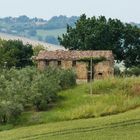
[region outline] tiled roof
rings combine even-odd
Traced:
[[[55,51],[41,51],[37,57],[36,56],[36,60],[76,60],[84,58],[97,57],[104,57],[108,59],[112,59],[113,57],[112,51],[68,51],[59,50]]]

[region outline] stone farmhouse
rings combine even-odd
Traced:
[[[106,78],[110,76],[113,76],[114,72],[114,59],[112,51],[68,51],[59,50],[55,51],[41,51],[39,54],[36,58],[36,59],[38,63],[38,69],[43,70],[50,66],[57,67],[59,67],[63,69],[73,69],[76,73],[77,77],[77,81],[89,81],[90,77],[91,79],[91,73],[92,75],[92,79],[99,79]],[[105,58],[104,60],[99,62],[100,63],[94,63],[94,60],[91,65],[90,60],[95,58]],[[92,73],[91,71],[91,66],[92,68]]]

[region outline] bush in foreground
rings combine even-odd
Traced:
[[[49,104],[54,102],[57,98],[57,93],[61,90],[65,88],[71,87],[75,83],[74,80],[74,74],[70,70],[68,71],[57,69],[51,68],[45,71],[39,71],[35,68],[31,67],[27,67],[19,70],[15,69],[5,70],[7,69],[0,70],[1,71],[0,76],[0,123],[6,123],[17,118],[22,112],[24,110],[28,108],[35,108],[39,111],[42,110],[46,110]],[[71,83],[65,81],[71,81],[71,76],[73,79],[73,84],[69,84]],[[66,80],[61,80],[66,78],[65,77],[65,76],[68,76]],[[63,84],[63,82],[67,82]]]

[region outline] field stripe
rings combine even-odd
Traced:
[[[32,135],[26,137],[22,137],[19,139],[18,137],[18,140],[32,140],[37,139],[43,137],[47,137],[61,135],[65,135],[79,133],[83,132],[98,131],[110,128],[115,128],[124,126],[128,126],[137,125],[135,124],[139,125],[140,123],[140,119],[136,119],[136,120],[123,121],[121,122],[108,124],[97,126],[87,127],[71,129],[64,130],[58,131],[49,132],[45,133]]]

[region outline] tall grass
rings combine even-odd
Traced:
[[[0,132],[0,140],[47,140],[72,140],[70,139],[77,140],[127,140],[139,140],[140,138],[140,110],[139,108],[134,110],[117,115],[98,118],[92,119],[84,119],[68,121],[54,123],[44,124],[33,126],[18,128],[8,131]]]
[[[27,124],[31,124],[44,123],[61,121],[78,119],[87,118],[99,117],[103,116],[116,114],[130,110],[136,108],[140,105],[140,77],[132,77],[118,78],[114,77],[116,78],[111,78],[103,80],[95,80],[93,84],[92,82],[93,91],[93,95],[91,95],[89,91],[90,85],[88,84],[83,84],[68,90],[64,90],[59,93],[59,102],[51,109],[45,112],[34,113],[32,112],[24,113],[22,116],[20,121],[25,125]]]
[[[94,82],[93,85],[93,95],[89,95],[89,91],[88,84],[86,85],[84,91],[82,88],[83,85],[76,89],[78,90],[74,93],[77,94],[77,103],[75,98],[75,105],[69,112],[65,114],[66,118],[72,119],[87,118],[92,117],[96,117],[108,115],[115,114],[129,110],[137,107],[140,106],[140,77],[120,78],[118,78],[114,77],[116,78],[111,78],[104,80],[99,80]],[[66,91],[62,94],[72,94],[67,92],[72,92],[70,91]],[[83,97],[84,99],[84,100],[82,99]]]

